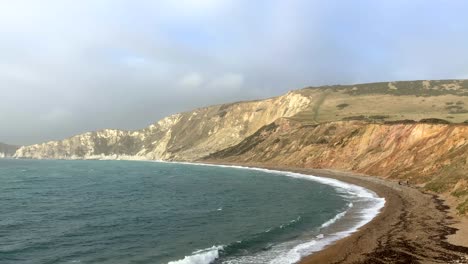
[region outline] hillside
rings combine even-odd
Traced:
[[[468,80],[444,80],[440,81],[414,81],[310,87],[290,92],[282,96],[262,100],[211,106],[169,116],[146,128],[134,131],[106,130],[85,133],[60,141],[54,141],[22,147],[16,151],[15,158],[91,159],[135,159],[226,162],[320,168],[330,168],[353,171],[390,178],[408,180],[412,184],[417,184],[433,191],[451,193],[460,203],[459,210],[462,214],[468,212],[468,116]]]
[[[359,120],[375,122],[402,120],[418,120],[426,118],[434,118],[446,120],[453,123],[459,123],[468,122],[468,80],[445,80],[443,81],[416,81],[373,83],[368,84],[327,86],[316,88],[311,87],[299,90],[296,92],[311,99],[312,103],[309,108],[295,116],[296,120],[318,123],[346,120]]]
[[[297,90],[278,97],[263,100],[212,106],[170,116],[144,129],[135,131],[110,130],[110,129],[82,134],[60,141],[53,141],[20,148],[14,155],[19,158],[119,158],[181,160],[194,160],[234,145],[256,132],[260,128],[282,117],[287,117],[308,124],[316,124],[325,122],[358,120],[370,122],[385,122],[403,120],[439,119],[443,122],[458,123],[468,122],[468,80],[449,80],[447,81],[418,81],[379,83],[341,86],[327,86]]]
[[[308,98],[298,93],[289,93],[285,95],[265,100],[219,105],[202,108],[189,112],[172,115],[144,129],[135,131],[126,131],[105,129],[101,131],[84,133],[61,141],[54,141],[23,147],[16,152],[15,157],[20,158],[91,159],[109,158],[167,160],[194,160],[238,143],[246,137],[252,134],[263,126],[285,116],[292,116],[304,110],[311,103]]]
[[[376,124],[359,121],[341,121],[325,123],[318,125],[311,125],[284,118],[264,127],[237,145],[215,153],[203,159],[204,161],[243,164],[257,164],[273,166],[278,165],[296,167],[337,169],[402,180],[408,180],[410,185],[420,185],[429,190],[441,193],[449,193],[458,198],[460,203],[459,210],[462,214],[468,212],[468,138],[468,125],[428,124],[424,123]]]
[[[13,156],[18,148],[20,147],[18,146],[10,145],[3,143],[0,142],[0,158],[9,157]]]

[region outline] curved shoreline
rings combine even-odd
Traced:
[[[386,204],[379,214],[356,232],[302,259],[299,263],[303,264],[322,263],[462,263],[468,263],[468,248],[449,244],[446,239],[447,236],[456,232],[455,228],[450,227],[453,222],[447,211],[448,209],[436,195],[424,193],[417,189],[409,186],[400,185],[396,182],[350,172],[320,169],[307,169],[284,167],[270,167],[277,169],[331,178],[364,187],[373,191],[386,199]],[[269,166],[259,166],[269,168]]]
[[[309,256],[306,255],[319,253],[330,246],[342,240],[347,238],[357,232],[363,227],[367,225],[380,215],[382,210],[386,207],[386,199],[381,195],[375,192],[371,189],[356,183],[342,180],[335,177],[324,176],[316,173],[313,174],[309,172],[305,173],[297,169],[276,167],[258,166],[259,165],[252,166],[245,164],[227,164],[223,163],[183,162],[154,161],[154,162],[171,163],[190,165],[224,167],[229,168],[251,170],[258,170],[269,173],[273,173],[283,175],[287,177],[292,177],[315,181],[319,183],[329,185],[337,189],[350,193],[354,197],[364,198],[369,202],[373,202],[373,207],[363,209],[360,213],[361,215],[358,220],[344,230],[330,234],[331,236],[324,240],[314,240],[299,244],[293,248],[283,256],[278,256],[282,264],[286,259],[288,263],[299,263]],[[306,244],[311,245],[307,249]],[[343,216],[347,211],[341,213]],[[314,247],[317,242],[317,247]]]
[[[426,193],[414,187],[402,185],[396,182],[376,177],[350,172],[328,169],[320,169],[302,168],[252,163],[244,164],[234,163],[226,164],[210,160],[209,164],[243,166],[298,173],[314,176],[330,178],[363,187],[373,191],[380,197],[384,197],[386,202],[380,213],[370,221],[351,234],[326,246],[321,250],[301,259],[298,263],[303,264],[326,263],[363,263],[367,264],[386,263],[468,263],[468,247],[454,245],[447,242],[447,236],[455,234],[457,229],[452,227],[456,221],[448,213],[449,208],[437,195]]]
[[[363,263],[367,264],[384,263],[468,263],[468,247],[454,245],[447,242],[447,236],[454,234],[458,230],[452,226],[457,222],[448,213],[449,208],[437,195],[426,193],[414,187],[401,185],[396,182],[362,174],[328,169],[314,169],[271,165],[255,163],[225,163],[211,160],[202,162],[213,165],[244,166],[273,170],[298,173],[330,178],[360,186],[373,191],[387,200],[385,206],[377,216],[354,233],[329,245],[322,250],[305,257],[299,263],[303,264],[322,263]],[[150,160],[139,160],[154,162]]]

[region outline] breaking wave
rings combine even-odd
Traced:
[[[222,246],[213,246],[213,247],[196,251],[192,253],[192,255],[184,257],[183,259],[175,261],[171,261],[167,264],[207,264],[211,263],[219,257],[220,250],[224,249],[223,248]]]
[[[323,224],[322,223],[321,228],[323,228],[327,227],[331,225],[343,217],[349,211],[347,210],[346,210],[342,212],[337,214],[337,215]],[[353,203],[349,203],[348,206],[349,209],[353,207]]]
[[[365,202],[367,207],[359,209],[352,224],[345,229],[325,235],[321,233],[313,238],[306,240],[302,240],[290,241],[275,245],[268,244],[269,238],[282,230],[293,226],[300,223],[302,219],[300,216],[286,224],[266,230],[262,233],[256,234],[245,240],[235,242],[229,245],[223,246],[214,246],[210,248],[194,252],[191,256],[187,256],[183,259],[176,261],[169,262],[168,264],[208,264],[213,263],[218,259],[223,259],[222,263],[236,264],[255,263],[286,264],[291,264],[296,263],[303,257],[323,249],[325,247],[355,232],[375,217],[385,205],[385,199],[377,196],[374,192],[362,187],[333,179],[298,173],[250,167],[196,163],[155,161],[165,163],[174,163],[190,165],[221,167],[254,170],[280,175],[314,181],[334,187],[338,193],[345,197],[350,198],[355,202]],[[330,228],[347,214],[355,205],[351,202],[346,210],[337,214],[331,219],[321,225],[320,230]],[[238,253],[244,250],[254,248],[259,245],[263,245],[253,255],[234,257]]]

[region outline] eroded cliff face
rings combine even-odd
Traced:
[[[228,163],[240,163],[333,169],[346,170],[384,177],[407,180],[412,184],[420,184],[428,189],[441,193],[450,193],[460,199],[460,210],[468,196],[468,125],[456,125],[416,123],[406,124],[374,124],[356,121],[326,123],[318,125],[308,125],[288,119],[281,119],[263,128],[237,145],[213,154],[204,160]]]
[[[15,157],[20,158],[30,158],[41,159],[45,158],[62,159],[112,159],[193,160],[234,145],[253,133],[263,126],[272,122],[279,118],[292,116],[306,109],[311,103],[309,98],[295,92],[291,92],[286,95],[269,99],[249,102],[243,102],[213,106],[197,109],[193,111],[172,115],[144,129],[135,131],[125,131],[108,129],[96,132],[89,132],[59,141],[54,141],[22,147],[16,152]]]
[[[81,134],[61,141],[55,141],[23,147],[16,151],[15,158],[89,159],[131,159],[192,161],[196,160],[304,167],[342,169],[380,176],[409,180],[413,184],[423,184],[429,189],[439,192],[448,192],[465,201],[461,203],[460,212],[468,212],[468,142],[468,117],[468,80],[442,80],[438,81],[416,81],[327,86],[297,90],[282,96],[264,100],[212,106],[170,116],[142,130],[130,131],[113,130],[109,129]]]
[[[327,86],[297,90],[282,96],[264,100],[212,106],[170,116],[144,129],[135,131],[107,130],[86,133],[63,140],[22,147],[15,154],[16,158],[98,159],[107,158],[111,159],[194,160],[234,145],[256,132],[260,128],[282,117],[288,117],[301,122],[311,124],[318,124],[343,120],[363,120],[369,122],[382,122],[406,119],[419,120],[426,118],[437,118],[446,122],[459,123],[468,122],[468,80],[445,80],[443,81],[416,81]]]

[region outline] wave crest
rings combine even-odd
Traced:
[[[290,264],[298,262],[303,257],[324,248],[332,243],[353,233],[377,216],[386,203],[385,198],[381,198],[374,192],[363,187],[330,178],[316,176],[293,172],[273,170],[260,168],[231,165],[223,165],[185,162],[178,162],[156,161],[157,162],[204,166],[220,167],[260,171],[280,175],[314,181],[334,187],[336,191],[344,197],[353,199],[353,201],[358,202],[366,201],[368,208],[361,208],[355,223],[346,230],[326,235],[320,234],[311,240],[303,241],[291,247],[290,241],[283,244],[290,248],[281,247],[283,245],[277,245],[278,249],[282,248],[277,256],[267,261],[264,259],[253,256],[243,256],[243,259],[232,260],[225,263],[239,263],[255,263]],[[235,251],[255,241],[255,238],[237,242],[225,247],[222,253],[229,255],[229,251]],[[331,226],[344,216],[354,204],[350,203],[347,210],[338,214],[333,218],[322,224],[321,229]],[[300,217],[297,221],[292,221],[285,225],[267,230],[264,234],[278,231],[292,224],[293,225],[301,221]],[[170,262],[170,264],[190,264],[194,263],[199,264],[207,264],[211,262]],[[275,246],[269,248],[266,252],[275,251]],[[219,257],[219,251],[216,251],[216,257],[213,261]]]
[[[219,257],[220,250],[222,250],[224,246],[213,246],[213,247],[195,251],[190,256],[186,256],[182,259],[181,260],[171,261],[167,263],[169,264],[207,264],[211,263]]]

